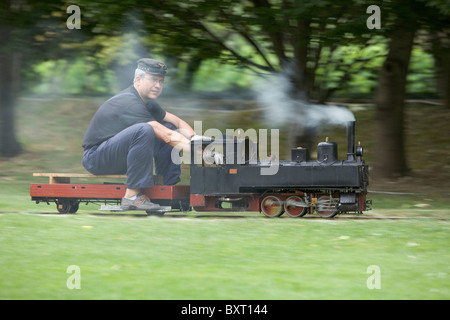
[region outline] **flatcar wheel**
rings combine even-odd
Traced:
[[[76,213],[79,207],[79,202],[78,200],[70,199],[58,199],[56,203],[57,209],[59,213]]]
[[[288,216],[293,218],[300,217],[304,216],[307,212],[306,203],[301,197],[297,196],[290,196],[290,197],[286,199],[284,206],[285,211]]]
[[[261,205],[261,211],[265,216],[270,217],[278,217],[282,215],[284,213],[283,208],[283,204],[280,198],[276,196],[272,195],[268,195],[262,200]]]
[[[335,216],[338,212],[337,206],[337,202],[338,200],[329,196],[322,196],[318,198],[316,209],[318,215],[324,218],[331,218]]]

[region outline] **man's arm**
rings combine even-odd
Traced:
[[[176,131],[170,129],[166,127],[160,123],[156,121],[149,121],[148,124],[152,126],[154,131],[157,138],[161,140],[165,143],[179,150],[182,150],[186,152],[190,152],[190,140],[183,135]]]
[[[176,127],[181,134],[190,140],[193,135],[195,135],[195,133],[191,126],[183,120],[181,119],[177,116],[166,111],[166,115],[163,120],[172,124]]]
[[[166,116],[162,120],[172,124],[179,130],[175,131],[166,127],[160,123],[156,121],[151,121],[147,123],[152,126],[155,132],[156,137],[171,146],[181,150],[189,152],[190,150],[190,141],[191,137],[195,135],[195,133],[191,126],[183,120],[173,114],[166,112]]]

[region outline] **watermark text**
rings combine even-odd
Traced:
[[[66,21],[66,25],[68,29],[81,29],[81,11],[79,6],[75,5],[71,5],[67,7],[66,13],[71,14]]]
[[[76,289],[81,289],[81,270],[79,266],[75,265],[71,265],[67,267],[66,273],[71,274],[68,278],[66,282],[66,284],[67,288],[71,290]]]
[[[368,289],[370,290],[377,289],[381,289],[381,270],[379,266],[377,265],[371,265],[367,267],[366,273],[371,275],[367,278],[366,284]]]

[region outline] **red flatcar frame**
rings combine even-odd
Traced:
[[[32,183],[30,186],[30,196],[33,198],[67,198],[90,199],[115,199],[119,200],[124,196],[126,189],[126,185],[120,184],[63,184],[59,183],[55,184],[37,183]],[[189,191],[190,190],[189,186],[173,186],[159,185],[144,189],[144,193],[151,199],[189,199],[190,194]]]
[[[112,175],[96,176],[88,174],[73,174],[51,173],[37,173],[33,176],[44,176],[49,177],[49,183],[30,183],[30,195],[32,199],[37,202],[55,202],[58,206],[58,210],[60,210],[60,204],[65,202],[73,204],[74,203],[86,202],[120,203],[126,191],[126,184],[108,183],[101,184],[97,183],[70,183],[70,178],[127,178],[123,175]],[[177,185],[173,186],[167,185],[155,185],[155,186],[143,189],[143,193],[149,197],[153,202],[185,211],[190,210],[190,187],[185,185]]]

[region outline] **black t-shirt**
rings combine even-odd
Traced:
[[[165,118],[166,113],[156,101],[151,99],[148,103],[145,104],[132,84],[131,86],[108,100],[99,108],[90,123],[85,134],[82,146],[85,150],[99,144],[115,135],[126,128],[134,124],[152,121],[161,121]]]

